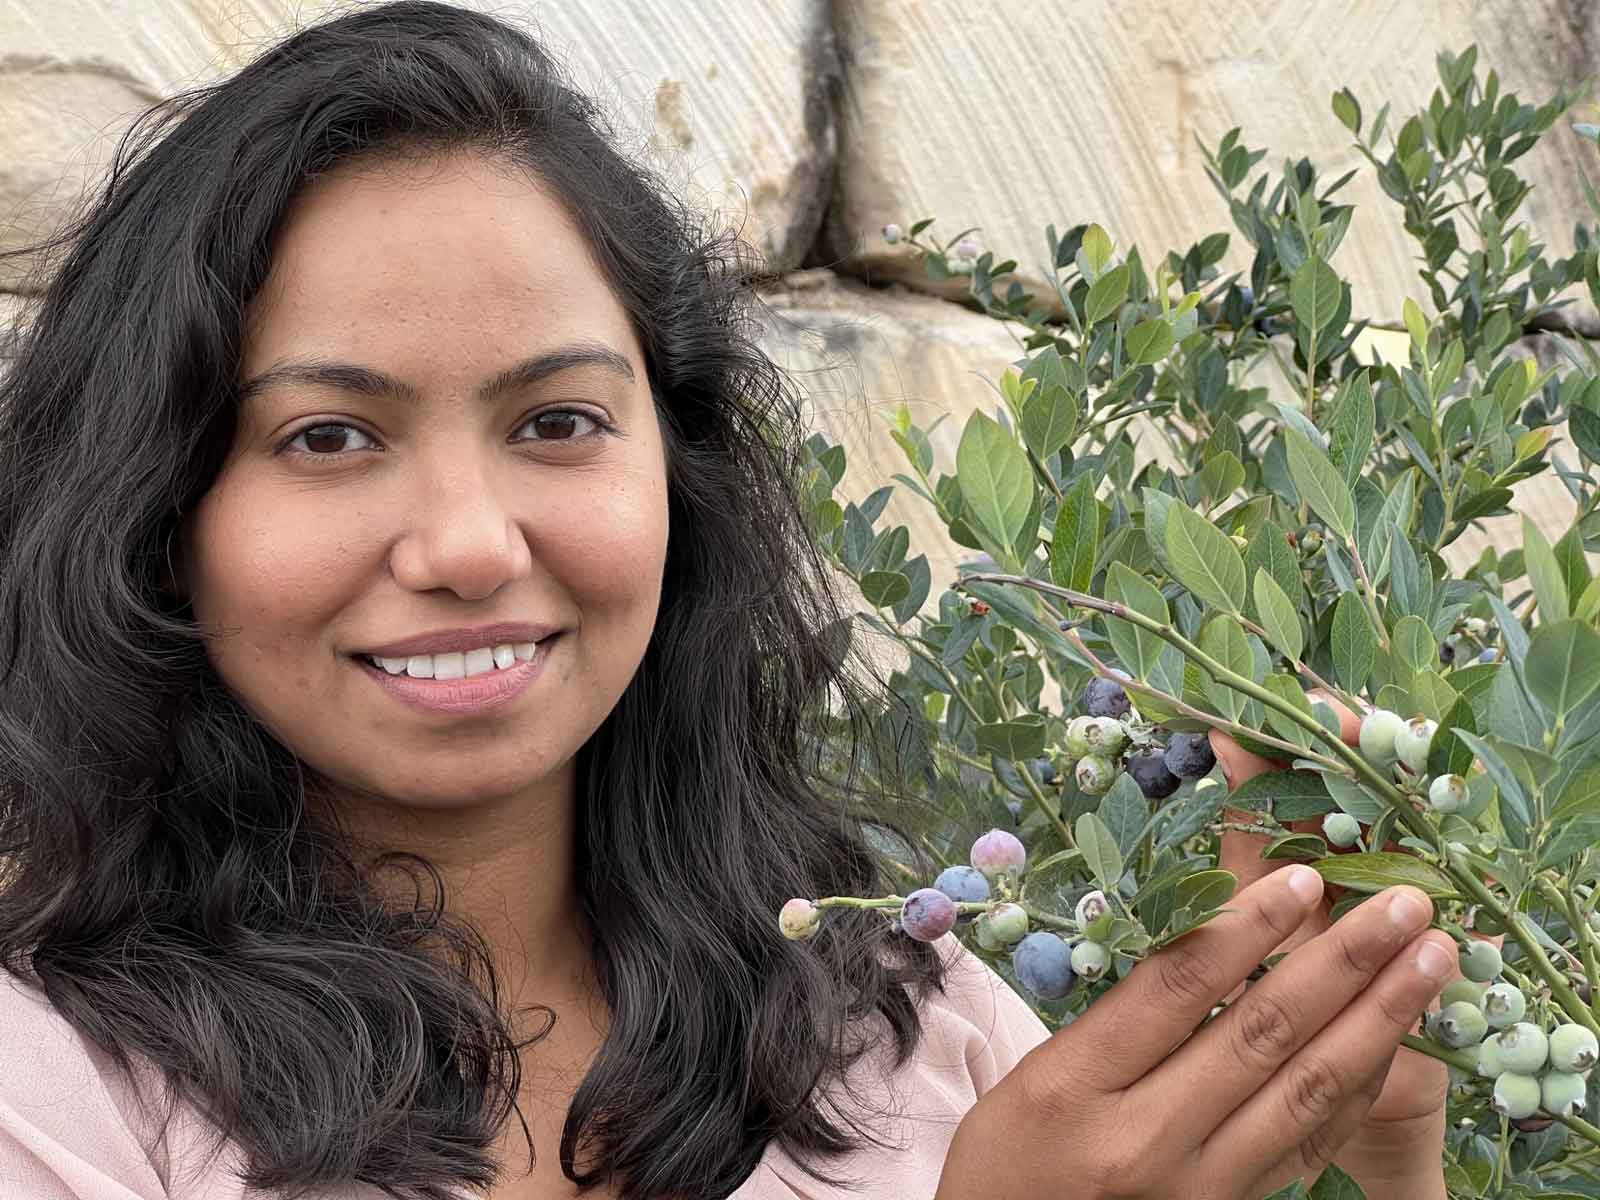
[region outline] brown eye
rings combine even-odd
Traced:
[[[582,411],[571,409],[554,409],[536,415],[528,420],[522,428],[535,427],[541,432],[532,440],[580,441],[603,432],[607,428],[600,420]],[[587,422],[592,429],[586,432],[580,427],[574,432],[575,423]]]
[[[289,439],[285,446],[299,453],[325,457],[335,455],[357,447],[350,444],[350,434],[362,439],[368,437],[352,426],[341,423],[325,423],[304,429]],[[296,444],[304,442],[304,450]]]

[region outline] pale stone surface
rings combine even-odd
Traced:
[[[825,0],[613,0],[609,3],[536,3],[531,0],[465,0],[538,34],[612,119],[623,145],[646,156],[698,210],[715,212],[780,270],[796,266],[811,243],[832,185],[837,134],[830,95],[837,86],[837,67]],[[291,32],[331,12],[362,6],[334,0],[0,0],[0,251],[43,238],[108,167],[119,137],[137,115],[160,98],[225,77]],[[13,261],[0,264],[0,287],[19,288],[23,265]]]
[[[1600,7],[1577,0],[1356,0],[1327,6],[1249,0],[1226,7],[1166,1],[1083,0],[1070,6],[959,0],[877,0],[839,7],[847,84],[842,120],[841,195],[824,228],[826,250],[837,256],[866,256],[856,267],[877,280],[921,278],[921,264],[880,238],[883,224],[937,217],[928,233],[946,239],[970,225],[999,259],[1016,258],[1025,288],[1046,298],[1047,223],[1062,231],[1087,220],[1104,224],[1123,250],[1137,242],[1146,264],[1215,230],[1233,233],[1224,269],[1247,271],[1254,251],[1233,228],[1224,200],[1207,178],[1196,135],[1210,147],[1236,125],[1245,144],[1269,150],[1251,177],[1305,155],[1329,183],[1354,167],[1363,170],[1336,198],[1357,205],[1353,226],[1334,262],[1352,281],[1356,314],[1396,318],[1401,297],[1428,301],[1399,212],[1328,107],[1331,92],[1347,84],[1361,102],[1367,129],[1383,101],[1394,101],[1382,154],[1405,117],[1425,106],[1438,82],[1434,54],[1479,43],[1479,63],[1497,68],[1503,85],[1536,106],[1593,70],[1600,39]],[[1600,175],[1595,149],[1560,123],[1515,168],[1536,187],[1519,212],[1556,258],[1571,253],[1574,221],[1594,222],[1581,196],[1577,166]],[[1581,100],[1565,121],[1590,119]],[[1568,312],[1594,319],[1586,300]]]

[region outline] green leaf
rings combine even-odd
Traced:
[[[1540,625],[1532,634],[1524,666],[1527,685],[1532,694],[1561,718],[1572,711],[1600,687],[1600,634],[1576,619]]]
[[[1233,672],[1247,678],[1255,679],[1254,658],[1249,641],[1242,628],[1234,618],[1226,614],[1217,614],[1202,627],[1198,644],[1205,653]],[[1244,712],[1249,702],[1246,696],[1214,680],[1207,673],[1203,686],[1207,696],[1218,709],[1230,719],[1237,720]]]
[[[1105,591],[1107,598],[1164,624],[1170,622],[1170,614],[1165,600],[1159,589],[1121,562],[1114,562],[1108,570]],[[1160,637],[1120,618],[1106,616],[1107,633],[1122,663],[1141,680],[1147,680],[1158,661],[1166,644]]]
[[[1232,898],[1237,888],[1237,879],[1230,870],[1208,869],[1196,872],[1180,880],[1176,887],[1176,902],[1178,906],[1200,911],[1220,907]]]
[[[1238,613],[1243,607],[1246,583],[1243,560],[1231,540],[1208,521],[1183,504],[1173,504],[1169,510],[1166,532],[1166,549],[1174,574],[1201,602],[1228,612]]]
[[[1041,718],[979,726],[974,730],[977,746],[981,750],[1015,762],[1038,757],[1043,754],[1046,743],[1046,725]]]
[[[1396,625],[1392,639],[1392,646],[1402,662],[1414,672],[1430,669],[1438,664],[1438,646],[1431,627],[1419,617],[1409,614]]]
[[[1322,452],[1297,430],[1285,428],[1287,459],[1291,476],[1299,494],[1341,539],[1348,539],[1355,527],[1355,509],[1352,493],[1344,478]]]
[[[1352,693],[1358,693],[1363,688],[1375,664],[1379,643],[1369,615],[1359,596],[1353,592],[1345,592],[1335,605],[1331,633],[1331,645],[1334,668],[1340,682]]]
[[[1328,1164],[1323,1170],[1310,1192],[1310,1200],[1367,1200],[1365,1192],[1353,1179],[1336,1165]]]
[[[861,590],[867,601],[876,607],[890,607],[898,603],[910,594],[911,584],[907,576],[897,571],[871,571],[862,576],[860,583]]]
[[[1102,798],[1097,812],[1111,833],[1119,851],[1126,860],[1133,856],[1149,818],[1149,803],[1130,774],[1121,773],[1111,788]]]
[[[1227,796],[1227,805],[1244,810],[1269,812],[1281,823],[1317,816],[1333,810],[1334,805],[1320,775],[1307,771],[1269,771],[1245,781]]]
[[[1050,559],[1051,576],[1057,586],[1082,592],[1090,589],[1100,544],[1101,509],[1094,497],[1096,481],[1091,472],[1084,472],[1076,478],[1059,503],[1053,532]]]
[[[1297,679],[1284,673],[1274,673],[1267,676],[1261,685],[1308,716],[1312,715],[1311,705]],[[1282,714],[1275,708],[1268,708],[1266,714],[1268,723],[1278,735],[1303,747],[1310,747],[1312,736],[1301,724]]]
[[[1159,361],[1169,353],[1175,341],[1173,328],[1163,317],[1155,317],[1141,322],[1128,332],[1125,341],[1129,362],[1135,364],[1149,364]]]
[[[1347,86],[1332,94],[1332,110],[1339,121],[1354,134],[1359,136],[1361,123],[1361,112],[1359,103]]]
[[[1098,277],[1111,258],[1113,246],[1111,239],[1105,230],[1097,224],[1090,224],[1084,233],[1081,242],[1082,266],[1087,265],[1091,282]]]
[[[1111,269],[1095,281],[1088,294],[1085,305],[1085,324],[1090,327],[1118,310],[1127,295],[1130,277],[1128,267],[1124,264]]]
[[[1264,569],[1257,569],[1254,582],[1254,599],[1262,624],[1274,646],[1290,660],[1299,661],[1304,648],[1304,637],[1297,610],[1289,598]]]
[[[1375,894],[1389,887],[1404,884],[1416,886],[1435,898],[1453,895],[1456,889],[1450,878],[1437,868],[1410,854],[1395,852],[1378,851],[1374,852],[1334,855],[1311,864],[1324,878],[1327,883],[1365,894]]]
[[[1023,533],[1034,499],[1035,488],[1032,469],[1024,452],[1011,433],[983,413],[974,411],[968,421],[957,450],[957,476],[967,515],[973,517],[992,540],[1007,548],[1013,547]]]
[[[1059,384],[1049,383],[1033,393],[1024,403],[1021,424],[1023,442],[1041,463],[1070,442],[1075,434],[1080,417],[1078,405],[1071,394]]]
[[[1332,418],[1329,423],[1329,457],[1352,490],[1361,475],[1372,447],[1375,428],[1375,406],[1366,370],[1358,370],[1346,379],[1335,399]]]
[[[1290,301],[1297,320],[1309,328],[1314,336],[1334,320],[1340,306],[1342,287],[1340,279],[1328,263],[1318,256],[1311,256],[1292,275],[1290,287]]]
[[[1086,863],[1103,889],[1110,890],[1115,888],[1123,873],[1123,860],[1113,835],[1108,827],[1094,812],[1080,814],[1074,825],[1074,834],[1077,847],[1082,853]]]
[[[1524,515],[1522,521],[1524,540],[1524,559],[1537,602],[1541,621],[1547,624],[1563,621],[1570,616],[1570,607],[1564,573],[1550,545],[1536,525]]]

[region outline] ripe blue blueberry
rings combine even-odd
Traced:
[[[1479,983],[1487,983],[1495,979],[1502,971],[1503,961],[1500,949],[1491,942],[1474,939],[1459,948],[1459,964],[1461,972],[1465,979]]]
[[[1111,962],[1111,957],[1107,948],[1099,943],[1085,941],[1077,944],[1073,949],[1071,955],[1071,965],[1074,972],[1078,976],[1091,981],[1097,980],[1106,974]]]
[[[1346,848],[1356,845],[1360,836],[1360,822],[1353,816],[1344,812],[1329,812],[1324,818],[1322,825],[1324,835],[1328,842],[1337,847]]]
[[[943,891],[931,887],[915,890],[903,902],[900,918],[902,930],[907,936],[922,942],[933,942],[950,932],[956,922],[957,910],[954,902]]]
[[[1109,910],[1107,899],[1102,891],[1094,890],[1080,898],[1075,909],[1075,918],[1081,929],[1093,922]]]
[[[1197,779],[1208,775],[1216,765],[1216,757],[1206,733],[1179,733],[1171,734],[1164,758],[1165,765],[1172,774],[1183,779]]]
[[[1521,990],[1508,982],[1498,982],[1486,989],[1484,996],[1484,1012],[1490,1026],[1497,1029],[1506,1029],[1520,1023],[1526,1012],[1526,998]]]
[[[979,870],[967,865],[956,865],[947,868],[938,875],[933,886],[955,902],[987,902],[991,895],[989,881]]]
[[[1498,1112],[1512,1119],[1530,1117],[1538,1110],[1541,1100],[1541,1089],[1539,1080],[1530,1074],[1514,1073],[1507,1070],[1496,1078],[1491,1106]]]
[[[786,902],[781,908],[778,921],[780,931],[785,938],[792,940],[806,940],[812,937],[819,931],[821,922],[821,913],[809,899],[795,898]]]
[[[970,864],[983,874],[992,884],[1002,876],[1014,878],[1021,875],[1026,863],[1026,851],[1022,842],[1013,834],[1005,830],[993,829],[974,840],[969,857]]]
[[[1589,1070],[1600,1060],[1600,1043],[1592,1032],[1583,1026],[1572,1024],[1561,1024],[1551,1033],[1549,1039],[1549,1059],[1552,1069],[1558,1072],[1577,1073]]]
[[[1154,800],[1170,797],[1181,787],[1183,781],[1168,768],[1161,751],[1153,750],[1129,756],[1123,764],[1146,798]]]
[[[1585,1107],[1587,1082],[1581,1074],[1556,1071],[1545,1073],[1541,1080],[1541,1108],[1555,1116],[1575,1116],[1581,1113]]]
[[[1421,774],[1425,771],[1432,740],[1437,728],[1437,722],[1423,717],[1418,717],[1404,724],[1394,737],[1395,756],[1414,774]]]
[[[1110,789],[1117,775],[1117,769],[1110,758],[1097,754],[1089,754],[1079,759],[1074,770],[1075,780],[1079,789],[1089,795],[1102,795]]]
[[[1087,683],[1083,696],[1083,711],[1091,716],[1119,718],[1127,716],[1132,706],[1124,688],[1114,680],[1097,677]]]
[[[1484,647],[1477,658],[1480,663],[1492,663],[1496,661],[1497,655],[1496,649],[1492,647]]]
[[[1500,1062],[1505,1071],[1533,1075],[1544,1069],[1548,1060],[1548,1038],[1538,1026],[1528,1022],[1517,1022],[1504,1029],[1494,1037]]]
[[[1070,991],[1075,980],[1071,967],[1071,953],[1065,942],[1053,933],[1040,931],[1029,934],[1018,943],[1012,954],[1012,966],[1018,982],[1026,989],[1041,1000],[1054,1000],[1064,998]]]
[[[1405,723],[1396,713],[1383,709],[1375,709],[1363,718],[1360,728],[1359,743],[1362,753],[1375,763],[1386,765],[1394,760],[1396,755],[1395,740]]]
[[[1451,1048],[1464,1048],[1482,1041],[1489,1028],[1485,1016],[1476,1004],[1468,1001],[1456,1001],[1441,1009],[1437,1027],[1437,1038]]]

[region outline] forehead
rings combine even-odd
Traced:
[[[636,351],[627,312],[613,294],[584,235],[552,192],[515,169],[480,156],[460,154],[446,159],[400,160],[341,166],[309,184],[293,200],[275,241],[268,278],[247,312],[246,373],[264,368],[278,357],[312,350],[354,358],[410,356],[416,365],[428,358],[504,357],[508,345],[521,352],[580,336],[616,344],[631,355]]]

